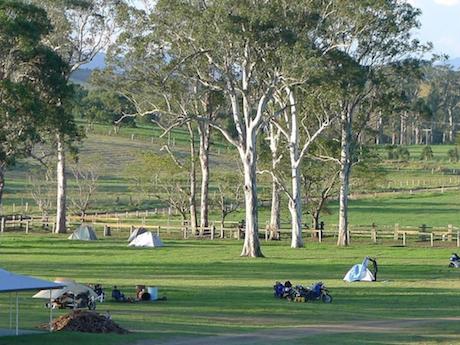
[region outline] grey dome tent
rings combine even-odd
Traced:
[[[97,238],[96,234],[94,230],[91,226],[86,224],[81,224],[68,238],[68,239],[73,240],[79,240],[90,241],[97,240]]]
[[[136,238],[138,236],[142,234],[147,232],[146,228],[140,227],[136,229],[129,235],[128,242],[130,242]]]

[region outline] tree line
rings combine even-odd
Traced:
[[[453,142],[458,121],[457,72],[421,59],[430,48],[412,37],[413,30],[419,27],[420,11],[407,3],[394,0],[378,0],[371,2],[311,0],[306,1],[266,0],[231,1],[227,0],[172,0],[144,1],[142,5],[121,1],[31,1],[43,10],[35,11],[34,5],[3,0],[0,20],[15,21],[7,15],[16,5],[41,16],[47,28],[39,34],[26,25],[24,35],[34,36],[33,47],[44,46],[65,66],[58,74],[63,87],[55,92],[45,87],[53,101],[53,117],[45,119],[43,111],[24,109],[26,121],[33,129],[27,147],[15,144],[7,136],[15,130],[4,127],[0,133],[2,171],[18,157],[32,155],[34,145],[40,142],[52,143],[57,162],[58,189],[56,231],[65,231],[66,190],[65,171],[65,152],[74,141],[82,137],[74,122],[75,114],[85,114],[87,120],[134,124],[140,117],[162,128],[164,137],[176,128],[183,128],[190,137],[189,154],[184,161],[168,143],[163,148],[163,154],[144,158],[146,166],[165,168],[172,164],[187,172],[187,191],[181,183],[162,194],[174,196],[183,195],[178,207],[194,229],[207,227],[209,222],[210,149],[213,136],[218,136],[234,147],[242,173],[245,214],[245,237],[241,256],[262,256],[258,232],[258,179],[264,175],[272,181],[270,229],[274,238],[280,226],[281,195],[287,196],[292,230],[291,248],[303,247],[302,231],[304,209],[308,209],[317,228],[320,213],[330,195],[337,193],[339,201],[339,222],[338,245],[348,245],[348,201],[351,171],[368,171],[375,158],[370,145],[388,143],[399,144]],[[107,67],[93,76],[93,90],[75,89],[69,81],[71,73],[107,47]],[[27,85],[32,82],[14,77],[28,75],[19,70],[11,73],[0,72],[0,79]],[[151,193],[157,193],[162,172],[158,171],[150,181]],[[17,49],[16,42],[6,30],[0,32],[3,41]],[[11,111],[4,107],[0,114],[8,122]],[[7,55],[2,61],[16,61],[14,56]],[[2,71],[11,68],[12,64],[2,63]],[[67,87],[71,96],[59,96]],[[31,122],[35,116],[40,119],[40,125]],[[40,93],[37,99],[43,104],[45,98]],[[24,20],[27,24],[32,20],[24,13]],[[8,151],[6,145],[14,146],[14,152]],[[14,68],[22,68],[23,64],[13,64]],[[41,69],[51,68],[47,62]]]

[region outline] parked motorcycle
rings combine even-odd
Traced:
[[[450,258],[450,262],[448,266],[449,267],[455,268],[459,268],[460,266],[460,257],[455,253],[454,252]]]
[[[274,296],[278,298],[285,299],[289,301],[302,302],[306,302],[311,301],[320,300],[325,303],[332,303],[332,297],[329,292],[325,285],[321,282],[313,284],[309,287],[305,287],[301,285],[299,285],[292,287],[291,283],[288,281],[283,284],[277,281],[274,286]]]
[[[296,298],[301,298],[301,300],[306,302],[311,301],[320,300],[324,303],[331,303],[333,299],[325,285],[321,282],[313,284],[309,287],[305,287],[301,285],[296,286],[295,289],[297,291]]]

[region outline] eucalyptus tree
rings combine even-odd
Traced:
[[[54,29],[43,41],[48,46],[59,55],[70,67],[64,76],[68,82],[71,74],[83,65],[90,62],[110,41],[114,32],[113,20],[114,16],[114,9],[119,2],[116,0],[27,0],[27,1],[45,9]],[[67,186],[66,171],[66,157],[65,150],[74,139],[76,132],[68,128],[64,131],[57,131],[53,133],[55,137],[57,156],[57,196],[56,233],[66,233]]]
[[[195,146],[195,137],[199,139],[199,159],[201,170],[200,227],[207,227],[209,210],[209,157],[211,132],[210,121],[215,121],[220,109],[221,97],[217,91],[205,87],[193,79],[195,66],[204,70],[207,75],[212,76],[212,68],[205,61],[193,61],[193,65],[183,64],[181,46],[178,52],[169,45],[167,34],[163,31],[162,16],[155,4],[146,2],[137,6],[123,5],[118,12],[118,22],[122,31],[117,41],[110,49],[110,65],[115,73],[108,71],[107,75],[112,75],[114,82],[113,89],[122,94],[134,104],[136,112],[125,114],[124,118],[135,116],[139,117],[148,116],[164,130],[162,137],[169,136],[174,128],[185,127],[190,136],[190,209],[192,228],[197,226],[196,213],[196,186],[197,182],[195,164],[196,159]],[[167,146],[168,153],[173,154],[173,150]]]
[[[431,109],[433,110],[434,120],[443,130],[443,143],[447,141],[454,144],[456,131],[456,124],[460,118],[460,72],[455,70],[450,66],[440,66],[436,66],[431,69],[430,78],[428,82],[429,90],[427,97],[427,101]]]
[[[276,94],[275,98],[277,102],[282,110],[282,116],[271,118],[271,122],[275,124],[283,136],[289,158],[290,170],[290,187],[280,181],[283,189],[289,200],[289,209],[291,216],[291,247],[296,248],[303,247],[302,230],[303,226],[302,217],[302,203],[301,182],[302,178],[301,169],[301,164],[304,158],[308,153],[311,147],[320,136],[330,127],[337,115],[337,113],[333,107],[330,107],[330,103],[323,101],[332,99],[330,87],[325,90],[325,88],[315,84],[315,90],[308,89],[305,91],[306,87],[303,84],[303,89],[299,87],[294,88],[286,87],[285,94]]]
[[[376,71],[388,63],[407,58],[421,50],[420,42],[412,38],[413,30],[419,26],[418,17],[421,12],[413,7],[408,3],[395,0],[380,0],[368,2],[346,0],[330,3],[330,15],[325,19],[331,23],[325,27],[332,29],[325,35],[325,41],[334,42],[337,46],[337,54],[341,55],[342,62],[336,67],[343,72],[341,99],[341,114],[340,118],[341,134],[341,162],[339,208],[339,226],[338,245],[348,245],[348,206],[349,184],[352,162],[353,125],[356,113],[360,110],[365,100],[373,94],[373,89],[377,84]],[[344,34],[337,36],[337,31]]]
[[[0,121],[1,125],[0,132],[0,204],[4,186],[4,172],[8,164],[13,164],[16,158],[31,155],[34,144],[44,140],[44,133],[57,130],[65,131],[72,127],[72,121],[65,110],[68,98],[72,91],[66,84],[63,75],[68,72],[68,66],[55,52],[41,43],[50,34],[52,27],[47,17],[46,12],[35,6],[15,1],[1,1],[0,3]],[[67,114],[63,116],[61,122],[60,112]]]
[[[246,236],[241,256],[262,256],[258,235],[256,164],[256,139],[265,116],[267,106],[273,96],[274,88],[279,82],[279,65],[275,60],[278,48],[287,44],[284,35],[285,31],[279,24],[277,13],[280,8],[279,2],[253,1],[249,2],[219,1],[186,1],[174,0],[156,2],[154,15],[149,17],[151,33],[143,36],[151,54],[162,50],[166,58],[174,61],[169,79],[179,75],[184,75],[193,89],[222,94],[223,103],[228,105],[233,128],[237,133],[236,137],[216,119],[201,116],[205,112],[195,115],[218,131],[232,144],[237,148],[244,170],[246,210]]]

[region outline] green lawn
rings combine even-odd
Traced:
[[[110,293],[109,287],[118,284],[127,295],[133,295],[134,285],[143,284],[159,287],[160,295],[166,295],[168,300],[163,302],[135,304],[118,304],[110,302],[97,306],[100,311],[110,310],[114,320],[135,332],[126,336],[61,333],[61,334],[0,338],[0,344],[131,344],[143,339],[152,339],[152,344],[159,344],[178,338],[254,333],[259,334],[276,331],[292,333],[290,337],[281,336],[277,344],[303,344],[309,342],[317,344],[343,343],[350,344],[392,344],[435,343],[450,344],[460,342],[460,336],[451,322],[439,319],[458,316],[460,272],[447,267],[449,257],[454,247],[429,248],[424,244],[412,242],[409,247],[403,248],[391,243],[371,245],[366,242],[355,243],[350,248],[337,248],[331,241],[321,244],[307,242],[306,248],[295,250],[289,248],[287,242],[263,243],[264,259],[240,258],[241,241],[167,241],[164,248],[152,250],[140,250],[126,247],[126,239],[117,236],[90,243],[71,242],[58,235],[25,235],[5,233],[0,238],[1,267],[19,273],[28,274],[44,278],[67,277],[86,283],[101,282]],[[276,280],[307,284],[321,280],[329,287],[335,301],[329,305],[318,303],[290,303],[272,298],[272,286]],[[402,329],[388,333],[385,329],[371,331],[365,339],[362,332],[347,333],[345,343],[344,334],[347,329],[332,333],[306,335],[295,329],[305,326],[321,327],[373,321],[398,323],[403,318],[430,318],[428,325],[409,324]],[[365,255],[377,256],[380,265],[379,282],[346,284],[341,278],[352,264],[360,262]],[[21,294],[22,326],[30,329],[46,321],[47,315],[40,301],[31,300],[26,293]],[[0,297],[0,329],[8,325],[7,294]],[[270,344],[257,338],[250,344]]]

